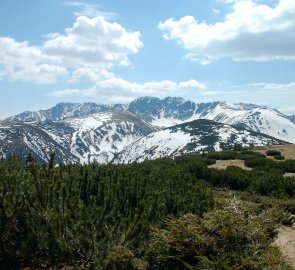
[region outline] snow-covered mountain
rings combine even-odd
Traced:
[[[115,163],[124,163],[141,162],[145,160],[150,160],[165,157],[170,157],[177,156],[181,154],[200,153],[203,151],[218,151],[233,148],[236,143],[244,146],[255,145],[253,146],[272,144],[279,144],[284,142],[269,136],[263,134],[224,124],[215,122],[210,120],[200,119],[160,130],[152,133],[127,146],[124,150],[117,155],[113,161]]]
[[[36,161],[49,161],[51,153],[55,153],[57,161],[70,162],[79,162],[79,159],[74,155],[71,152],[66,146],[66,141],[62,144],[55,140],[56,137],[49,134],[41,129],[38,125],[34,125],[23,123],[16,123],[4,121],[0,121],[0,156],[5,157],[9,156],[13,154],[23,158],[25,158],[30,152]],[[59,125],[59,128],[63,130],[63,134],[74,132],[68,127],[63,125]]]
[[[145,98],[140,98],[130,103],[127,109],[147,121],[156,126],[167,127],[199,119],[206,119],[215,121],[221,123],[239,126],[257,132],[266,134],[284,141],[295,143],[295,123],[287,116],[274,109],[269,108],[264,106],[260,106],[252,104],[244,104],[242,103],[232,104],[224,102],[218,102],[202,103],[196,104],[190,101],[186,101],[181,98],[173,98],[169,97],[161,100],[155,98],[143,97]]]
[[[207,119],[222,123],[243,127],[252,131],[263,133],[288,142],[295,143],[295,120],[291,117],[285,115],[274,109],[269,108],[252,104],[242,104],[244,103],[233,104],[222,102],[201,103],[197,104],[191,101],[187,101],[181,98],[169,97],[162,99],[151,97],[144,97],[136,99],[128,104],[105,105],[92,103],[72,104],[74,103],[61,103],[50,109],[36,112],[26,112],[9,118],[6,120],[13,121],[28,122],[33,123],[55,121],[61,120],[70,117],[87,116],[94,113],[111,111],[128,111],[133,113],[138,117],[151,124],[158,127],[167,127],[199,119]]]
[[[70,149],[73,154],[79,158],[80,162],[87,163],[95,160],[100,163],[107,163],[111,161],[116,153],[120,152],[125,146],[156,130],[152,126],[128,112],[107,112],[105,113],[97,113],[92,115],[70,119],[66,119],[62,122],[69,126],[75,131],[71,134],[70,145]]]
[[[28,123],[5,121],[0,122],[0,155],[5,156],[13,154],[24,157],[31,153],[35,159],[42,161],[48,161],[51,153],[56,152],[56,161],[65,163],[74,162],[87,163],[95,161],[102,163],[106,163],[113,159],[114,155],[119,152],[127,145],[156,130],[156,129],[131,113],[127,112],[117,112],[113,111],[111,112],[97,113],[81,117],[67,118],[62,120],[48,122]]]
[[[221,102],[202,103],[198,104],[181,98],[169,97],[162,99],[146,97],[139,98],[128,104],[105,105],[93,103],[60,103],[51,109],[34,112],[25,112],[0,122],[0,156],[6,156],[14,154],[24,157],[31,153],[36,160],[43,161],[49,161],[50,153],[55,152],[57,161],[66,163],[73,162],[87,163],[95,161],[102,163],[107,163],[113,160],[117,162],[129,162],[188,153],[226,149],[232,147],[237,143],[244,145],[262,145],[272,143],[295,142],[295,122],[293,118],[285,115],[274,109],[250,104],[232,104]]]
[[[5,120],[11,121],[24,122],[29,123],[33,123],[48,122],[57,121],[72,117],[76,117],[85,116],[100,112],[105,112],[114,110],[123,111],[127,105],[120,104],[110,105],[106,105],[94,103],[58,103],[57,105],[51,108],[46,110],[42,110],[34,112],[28,111],[22,113],[8,118]]]

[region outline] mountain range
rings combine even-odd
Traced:
[[[135,100],[128,104],[107,105],[92,103],[60,103],[50,109],[33,112],[28,111],[8,118],[0,122],[0,155],[5,157],[12,154],[23,157],[30,153],[37,161],[48,161],[51,152],[56,152],[56,161],[65,163],[74,162],[87,163],[95,161],[102,163],[127,163],[167,156],[173,156],[182,154],[227,149],[239,143],[244,146],[287,143],[295,143],[295,124],[294,117],[285,115],[274,109],[252,104],[232,104],[224,102],[197,103],[174,97],[169,97],[162,99],[151,97],[143,97]]]

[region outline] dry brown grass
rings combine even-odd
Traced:
[[[265,154],[267,150],[277,150],[281,152],[285,157],[287,159],[295,159],[295,144],[290,144],[286,145],[275,145],[259,147],[255,148],[254,150],[261,153]]]
[[[257,147],[252,150],[255,151],[265,154],[267,150],[277,150],[281,152],[285,157],[285,159],[295,159],[295,144],[290,144],[286,145],[276,145]],[[237,166],[242,168],[243,169],[247,170],[251,170],[251,168],[245,167],[244,162],[243,160],[217,160],[215,164],[208,166],[210,168],[225,169],[229,166]],[[295,176],[295,173],[287,173],[284,175],[290,177]],[[284,160],[274,160],[277,162],[281,162]],[[269,157],[267,158],[274,159],[273,157]]]
[[[215,164],[208,166],[210,168],[225,169],[229,166],[237,166],[242,168],[243,169],[248,170],[252,170],[252,168],[245,167],[244,162],[243,160],[217,160]]]

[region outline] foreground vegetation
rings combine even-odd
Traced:
[[[0,268],[9,269],[24,267],[38,268],[61,267],[65,265],[85,269],[231,269],[290,269],[283,260],[277,248],[271,245],[277,233],[277,223],[293,224],[289,213],[295,213],[295,178],[284,178],[283,173],[294,169],[295,165],[294,161],[283,161],[281,167],[271,166],[267,163],[262,166],[253,166],[253,171],[245,171],[237,167],[230,167],[225,170],[219,170],[207,167],[223,155],[247,155],[247,160],[266,159],[251,152],[232,151],[217,155],[187,156],[127,165],[101,165],[97,164],[83,165],[75,164],[54,166],[54,155],[48,164],[38,164],[29,157],[26,162],[13,157],[0,161]],[[240,199],[228,194],[223,188],[234,190]]]

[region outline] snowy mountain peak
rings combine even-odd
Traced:
[[[256,132],[260,132],[288,142],[295,142],[295,119],[283,114],[276,110],[253,104],[218,102],[201,103],[197,104],[191,101],[188,101],[178,97],[169,97],[162,99],[151,97],[140,97],[128,104],[102,105],[104,104],[88,103],[79,104],[71,103],[61,103],[50,109],[36,112],[27,112],[8,118],[8,120],[21,122],[38,123],[52,121],[57,121],[69,118],[87,116],[97,113],[111,111],[117,111],[121,112],[128,111],[134,114],[139,118],[159,128],[167,127],[199,119],[206,119],[221,123],[239,126]]]

